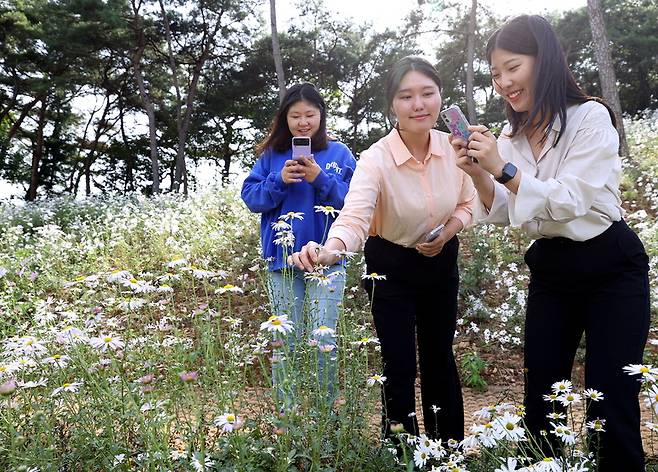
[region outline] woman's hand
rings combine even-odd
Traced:
[[[468,143],[467,156],[477,159],[479,166],[490,174],[498,178],[502,173],[502,169],[505,164],[498,152],[496,139],[489,129],[482,125],[473,125],[468,128],[472,133]]]
[[[310,241],[302,247],[300,251],[294,253],[288,257],[288,264],[293,264],[298,268],[312,273],[317,265],[330,266],[336,264],[339,259],[329,243],[336,240],[334,237],[327,242],[327,246],[323,246],[314,241]]]
[[[436,238],[430,242],[420,243],[415,246],[418,252],[427,257],[433,257],[437,255],[442,251],[443,247],[447,241],[444,231]]]
[[[461,138],[456,137],[449,134],[448,139],[456,154],[457,159],[455,164],[475,180],[483,178],[488,178],[489,174],[481,167],[468,156],[468,143]]]
[[[302,166],[304,170],[304,178],[308,183],[312,183],[317,177],[320,173],[321,169],[314,159],[313,155],[309,156],[304,156],[300,158],[299,162]]]
[[[301,182],[305,177],[305,167],[295,160],[286,160],[284,166],[281,171],[281,176],[284,183],[288,184]]]

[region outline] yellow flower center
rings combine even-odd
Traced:
[[[28,346],[30,346],[35,342],[32,340],[27,340],[25,344]]]
[[[281,325],[282,324],[281,320],[277,319],[275,319],[271,321],[271,324],[277,326]]]
[[[650,370],[645,366],[642,366],[640,369],[640,373],[645,374],[645,373],[649,373]]]
[[[234,287],[236,286],[229,284],[228,284],[223,287],[225,289],[231,290],[230,289],[236,288]]]
[[[105,338],[103,339],[105,343],[110,343],[113,339],[112,337],[106,336],[107,337],[103,337]]]
[[[53,358],[53,359],[57,360],[61,358],[61,355],[57,354],[56,354],[52,356]]]
[[[231,414],[230,414],[226,416],[226,420],[229,422],[234,422],[235,420],[235,415]]]
[[[69,383],[64,383],[63,386],[63,388],[67,388],[71,386],[73,384]]]
[[[515,427],[513,423],[508,422],[505,426],[507,430],[511,430],[510,431],[514,429],[514,427]]]

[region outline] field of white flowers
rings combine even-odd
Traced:
[[[555,416],[553,434],[566,445],[556,458],[535,457],[523,427],[522,409],[508,402],[478,410],[463,444],[435,442],[423,436],[405,436],[400,457],[391,443],[380,441],[378,421],[381,382],[377,340],[370,322],[370,308],[360,285],[362,270],[360,256],[351,261],[335,350],[338,355],[340,398],[333,406],[327,405],[315,374],[316,357],[324,355],[320,333],[310,333],[287,369],[300,393],[293,407],[279,412],[272,398],[270,364],[282,348],[275,335],[284,325],[269,319],[263,261],[259,259],[258,218],[248,212],[233,189],[184,198],[162,196],[152,200],[136,196],[78,201],[59,199],[19,208],[4,205],[0,211],[0,470],[32,471],[99,470],[197,471],[382,470],[499,471],[594,471],[586,431],[605,429],[605,424]],[[523,336],[523,316],[528,274],[521,257],[529,242],[517,231],[483,226],[462,235],[461,276],[461,315],[456,343],[466,384],[485,389],[488,372],[482,359],[492,352],[520,353]],[[628,220],[643,240],[651,257],[652,314],[658,316],[658,130],[655,114],[629,123],[634,161],[627,162],[623,187]],[[658,411],[657,339],[652,329],[645,365],[628,368],[644,382],[643,407]],[[563,379],[556,379],[552,398],[571,408],[584,408],[602,393],[582,390]]]

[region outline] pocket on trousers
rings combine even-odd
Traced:
[[[623,231],[617,238],[617,244],[621,253],[629,263],[638,268],[648,271],[649,269],[649,259],[642,242],[635,232],[629,229],[627,231]]]

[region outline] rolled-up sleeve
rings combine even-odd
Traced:
[[[585,215],[591,207],[600,192],[610,180],[611,174],[621,172],[621,164],[618,154],[618,136],[607,115],[600,116],[606,111],[597,110],[598,114],[586,120],[587,126],[578,130],[567,155],[559,168],[555,177],[542,181],[526,173],[522,174],[518,193],[509,197],[509,221],[515,227],[531,220],[549,221],[565,223]]]
[[[375,164],[374,159],[369,158],[369,153],[365,150],[357,164],[343,208],[335,221],[330,228],[327,239],[338,238],[345,244],[348,251],[355,252],[360,250],[366,240],[375,209],[380,188],[380,171]]]

